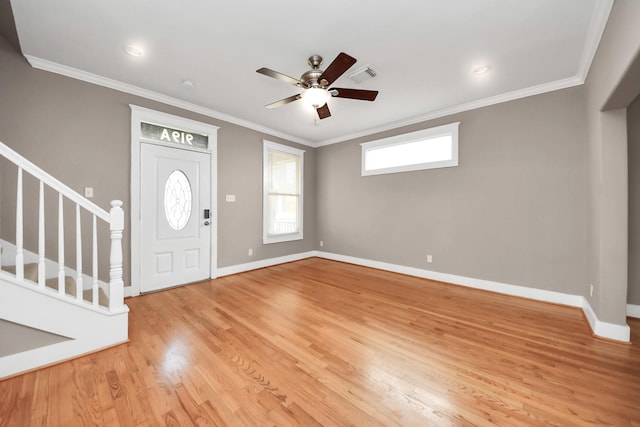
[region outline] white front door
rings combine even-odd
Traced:
[[[210,153],[187,150],[146,143],[141,143],[140,185],[140,231],[141,235],[140,250],[140,291],[147,292],[210,278],[211,229],[210,208],[211,186]]]

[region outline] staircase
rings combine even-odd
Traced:
[[[109,213],[94,204],[0,142],[0,156],[7,160],[0,171],[0,184],[15,181],[15,219],[0,218],[0,230],[15,229],[15,240],[3,234],[4,240],[0,240],[0,322],[0,379],[125,342],[128,338],[128,308],[124,303],[121,242],[124,224],[124,214],[121,201],[112,201]],[[38,211],[36,224],[26,224],[24,215],[25,195],[33,197],[33,192],[23,186],[23,174],[37,184],[37,196],[26,209]],[[12,340],[19,341],[14,334],[31,330],[37,331],[32,336],[57,335],[56,339],[17,345],[15,350],[11,351]],[[24,248],[25,230],[37,235],[37,250],[32,252]],[[65,239],[75,248],[75,262],[72,268],[65,260]],[[45,207],[45,190],[57,198],[57,208],[50,212]],[[65,219],[65,207],[75,210],[74,226],[70,231]],[[108,225],[109,237],[101,240],[97,230],[100,222]],[[98,265],[109,265],[108,281],[99,279]],[[55,230],[45,230],[47,215],[57,216]],[[89,218],[91,233],[82,228],[82,218]],[[5,184],[2,188],[2,203],[8,200],[7,189]],[[58,256],[56,261],[48,259],[45,253],[55,252]],[[91,265],[91,274],[82,273],[84,263]]]
[[[24,264],[24,280],[31,281],[35,284],[39,283],[38,272],[38,264],[36,263]],[[74,297],[77,292],[77,284],[75,280],[72,276],[65,276],[64,285],[64,294],[69,297]],[[103,307],[108,308],[108,297],[103,288],[98,288],[98,305]],[[55,291],[58,289],[58,278],[45,278],[45,287]],[[82,289],[82,295],[84,301],[92,303],[94,297],[92,289]],[[1,269],[15,276],[16,272],[16,266],[3,266]]]

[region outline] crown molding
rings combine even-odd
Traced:
[[[457,105],[434,111],[405,120],[391,123],[364,131],[322,141],[315,144],[316,147],[324,146],[355,139],[394,129],[467,111],[540,94],[584,84],[602,38],[613,4],[614,0],[599,0],[595,5],[590,22],[583,52],[575,76],[507,93],[492,97]]]
[[[392,122],[360,132],[350,134],[318,142],[314,142],[223,113],[218,111],[115,80],[29,55],[24,55],[33,68],[39,69],[145,98],[190,111],[290,141],[314,148],[330,145],[355,139],[459,113],[540,94],[583,84],[585,80],[580,75],[494,96],[433,111],[404,120]],[[592,55],[584,55],[592,60],[598,43],[594,43]],[[606,14],[610,8],[605,10]],[[605,13],[601,11],[598,15]]]
[[[29,55],[24,55],[30,65],[34,68],[54,73],[137,96],[169,105],[216,119],[237,125],[263,133],[307,146],[316,147],[314,143],[305,139],[292,135],[223,113],[209,108],[168,96],[132,85],[50,61]]]
[[[24,56],[34,68],[40,69],[116,90],[163,103],[227,122],[313,148],[317,148],[368,136],[476,109],[584,84],[606,26],[613,4],[613,0],[602,0],[597,2],[593,12],[583,52],[578,67],[574,76],[491,97],[452,106],[432,111],[407,119],[392,122],[362,131],[320,141],[314,142],[270,128],[202,106],[114,80],[29,55]]]
[[[568,78],[538,85],[523,89],[506,93],[491,97],[465,103],[433,111],[401,121],[392,122],[369,130],[322,141],[315,144],[316,147],[324,146],[347,141],[415,124],[443,117],[476,109],[549,92],[567,88],[583,84],[585,80],[577,76],[573,76]]]
[[[596,2],[588,28],[585,44],[576,75],[579,78],[585,81],[603,35],[613,4],[614,0],[603,0]]]

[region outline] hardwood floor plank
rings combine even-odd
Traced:
[[[129,299],[130,343],[0,382],[0,426],[56,425],[153,426],[310,426],[541,425],[640,425],[640,319],[629,319],[633,344],[627,346],[593,338],[580,309],[516,298],[322,259],[313,258]]]

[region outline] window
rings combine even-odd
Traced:
[[[459,122],[450,124],[411,133],[404,134],[362,144],[362,176],[411,171],[426,169],[458,166],[458,128]]]
[[[164,201],[165,212],[166,218],[171,228],[177,231],[182,230],[187,224],[191,215],[192,203],[192,195],[191,186],[187,177],[181,170],[174,170],[169,176],[165,184]]]
[[[303,157],[304,151],[287,146],[267,141],[264,141],[263,152],[263,171],[264,175],[263,206],[263,244],[296,240],[303,239],[303,196],[302,192],[303,186]]]

